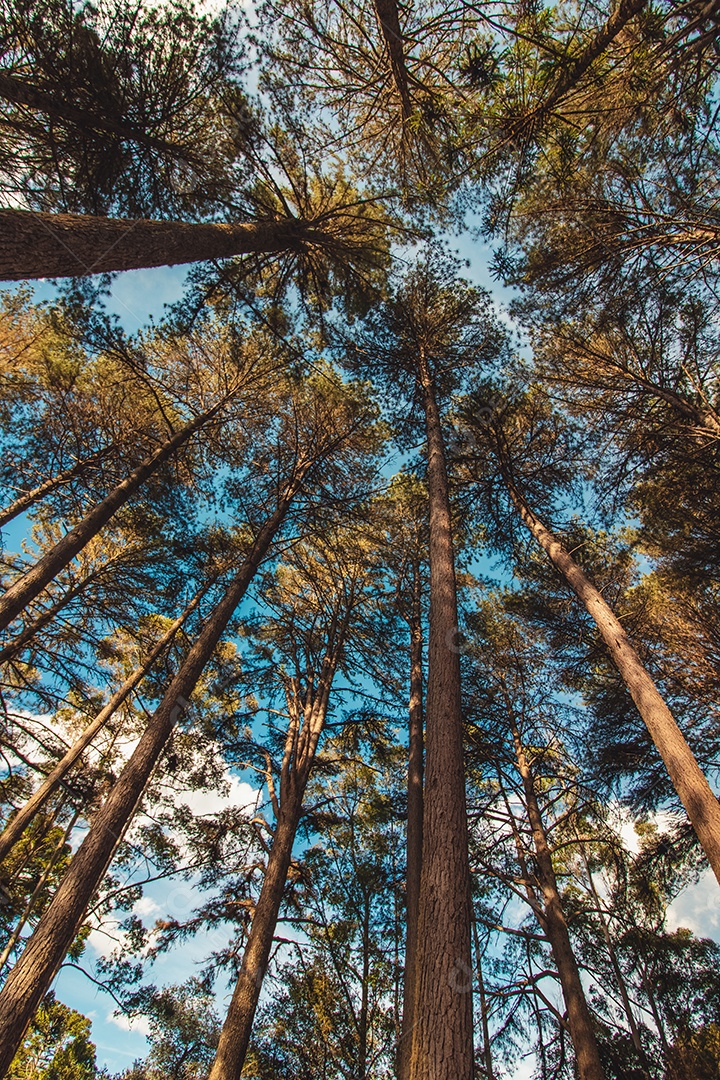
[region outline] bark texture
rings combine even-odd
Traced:
[[[667,769],[668,773],[718,881],[720,884],[720,805],[676,721],[620,623],[600,593],[556,537],[550,532],[530,509],[509,475],[504,470],[504,477],[510,495],[524,523],[592,617]]]
[[[424,734],[423,729],[423,648],[420,571],[418,565],[414,568],[412,608],[409,620],[410,642],[409,752],[408,767],[406,853],[406,941],[403,986],[403,1002],[401,1036],[398,1057],[398,1080],[406,1080],[409,1076],[417,970],[417,938],[422,857],[423,775]]]
[[[430,513],[430,602],[422,868],[419,912],[416,997],[410,1071],[411,1080],[473,1080],[473,1042],[470,885],[461,703],[456,585],[447,474],[440,417],[429,367],[422,352],[419,359],[419,379],[426,419]]]
[[[68,871],[19,960],[10,974],[0,995],[0,1077],[5,1074],[23,1038],[26,1027],[51,983],[82,923],[90,900],[98,888],[151,777],[169,736],[186,707],[197,681],[246,591],[282,522],[300,480],[285,494],[275,512],[260,531],[246,560],[207,622],[170,686],[113,789],[97,814],[85,839],[73,858]]]
[[[0,837],[0,864],[3,861],[35,816],[59,787],[72,768],[99,732],[108,722],[132,692],[150,672],[155,662],[170,644],[179,630],[197,606],[208,588],[208,583],[193,599],[151,650],[146,659],[128,678],[111,697],[107,704],[97,715],[63,757],[54,767],[30,798],[12,818]]]
[[[3,209],[0,213],[0,280],[5,281],[52,277],[79,276],[224,258],[247,253],[299,250],[314,234],[305,222],[293,220],[228,224],[222,223],[192,223],[169,221],[115,219],[76,214],[53,213]]]
[[[180,447],[197,431],[218,413],[225,403],[223,400],[187,424],[166,441],[136,468],[118,485],[76,526],[59,541],[6,591],[0,600],[0,630],[5,629],[15,618],[105,525],[151,475]]]
[[[543,900],[542,928],[549,940],[560,980],[577,1067],[580,1080],[605,1080],[593,1027],[592,1018],[588,1008],[563,909],[546,834],[535,790],[535,781],[517,728],[513,723],[512,732],[518,767],[521,778],[536,859],[536,878]]]

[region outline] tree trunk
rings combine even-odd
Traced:
[[[188,703],[189,696],[254,576],[284,518],[301,478],[297,477],[272,516],[261,529],[246,560],[207,622],[154,714],[119,779],[95,817],[87,836],[75,855],[59,888],[0,994],[0,1077],[5,1074],[23,1038],[26,1027],[51,983],[81,925],[91,898],[97,890],[150,779],[167,740]]]
[[[144,147],[185,161],[197,163],[198,159],[191,151],[170,141],[153,136],[142,129],[124,120],[118,120],[67,103],[58,92],[48,93],[17,77],[4,73],[0,77],[0,97],[16,104],[26,106],[44,113],[53,119],[68,122],[86,132],[96,131],[111,134]]]
[[[57,601],[39,615],[35,620],[28,624],[20,634],[0,650],[0,663],[5,663],[13,659],[23,648],[30,641],[79,595],[96,579],[98,573],[92,573],[66,591]]]
[[[487,1001],[482,968],[482,957],[476,919],[473,918],[472,926],[475,950],[476,968],[481,1014],[481,1023],[483,1035],[483,1055],[485,1066],[486,1080],[495,1080],[495,1075],[493,1065]]]
[[[85,518],[59,541],[6,591],[0,600],[0,630],[5,629],[14,619],[106,524],[156,470],[199,429],[219,412],[227,399],[223,400],[187,424],[167,440],[138,466],[97,505]]]
[[[334,675],[342,650],[350,615],[349,606],[339,629],[334,615],[328,637],[328,647],[314,700],[309,712],[303,709],[304,723],[299,727],[300,706],[296,701],[287,732],[281,770],[279,807],[271,787],[271,799],[277,815],[277,824],[259,900],[255,912],[241,968],[221,1034],[208,1080],[240,1080],[243,1069],[263,980],[269,959],[296,832],[302,810],[302,803],[320,735],[324,726]]]
[[[33,891],[26,904],[25,908],[0,956],[0,972],[4,967],[19,939],[23,929],[31,915],[36,901],[40,895],[54,867],[69,839],[79,816],[79,811],[76,810],[56,846],[44,868],[42,873]]]
[[[398,1080],[408,1080],[413,1027],[416,979],[417,937],[422,851],[423,783],[423,648],[420,569],[417,563],[414,569],[412,607],[409,621],[410,639],[409,754],[408,758],[406,854],[406,939],[403,989],[402,1027],[398,1051]]]
[[[375,10],[388,53],[393,80],[401,101],[402,121],[409,119],[413,112],[413,108],[409,90],[409,83],[404,54],[404,41],[400,27],[398,6],[394,0],[374,0]]]
[[[632,1008],[626,984],[612,939],[602,903],[596,888],[585,849],[581,844],[581,849],[591,891],[595,904],[595,910],[599,919],[603,936],[621,997],[625,1013],[630,1029],[632,1041],[637,1053],[644,1076],[649,1079],[648,1061],[642,1043],[638,1026]]]
[[[515,723],[511,721],[511,726],[517,761],[525,795],[526,807],[535,850],[538,882],[543,896],[544,918],[544,930],[549,940],[560,980],[580,1080],[605,1080],[593,1027],[561,902],[551,855],[535,790],[535,782]]]
[[[107,704],[97,715],[63,757],[54,767],[23,807],[14,815],[0,837],[0,865],[34,817],[58,788],[76,762],[91,743],[95,736],[107,723],[132,692],[149,673],[158,657],[162,654],[210,587],[211,582],[199,591],[183,612],[172,624],[152,649],[146,659],[128,678],[111,697]]]
[[[363,949],[362,962],[361,994],[360,1009],[358,1020],[357,1080],[366,1080],[368,1063],[369,1007],[370,948],[370,898],[365,894],[365,906],[363,922],[362,945]]]
[[[20,496],[0,510],[0,527],[3,527],[20,514],[27,510],[46,495],[60,487],[84,472],[86,468],[99,461],[110,453],[113,447],[106,447],[87,458],[78,462],[72,467],[63,471]]]
[[[545,100],[527,115],[519,119],[514,126],[518,133],[524,128],[534,131],[541,125],[565,96],[576,87],[582,77],[618,36],[630,20],[646,6],[647,0],[621,0],[620,4],[607,21],[605,25],[588,44],[572,63],[566,66],[554,88]]]
[[[216,1055],[208,1080],[227,1080],[239,1078],[243,1067],[262,984],[268,964],[292,853],[292,849],[300,816],[303,792],[297,791],[297,798],[285,800],[278,819],[260,895],[254,914],[240,972],[220,1038]]]
[[[321,240],[321,234],[306,223],[295,219],[234,224],[115,219],[76,214],[66,214],[4,209],[0,211],[0,281],[53,277],[80,276],[141,268],[181,264],[230,257],[246,253],[300,250],[304,241]]]
[[[431,376],[424,353],[419,354],[419,374],[426,420],[430,514],[430,603],[422,866],[419,910],[415,1016],[410,1069],[411,1080],[473,1080],[472,969],[470,939],[470,884],[461,702],[457,604],[449,494],[441,423]]]
[[[619,621],[601,595],[556,537],[548,530],[529,508],[505,470],[504,477],[511,497],[524,523],[581,601],[593,619],[667,769],[668,773],[718,881],[720,884],[720,806],[681,731]]]

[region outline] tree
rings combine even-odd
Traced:
[[[440,258],[423,260],[399,283],[389,302],[378,312],[354,355],[378,368],[387,385],[400,378],[424,410],[430,529],[429,536],[430,597],[422,865],[419,906],[416,1015],[410,1071],[411,1080],[438,1075],[450,1068],[461,1078],[472,1074],[472,1003],[467,984],[471,969],[470,940],[470,887],[468,866],[459,655],[455,644],[458,622],[452,522],[443,427],[439,402],[464,375],[463,365],[494,359],[503,342],[488,315],[483,295],[453,276],[456,267]]]
[[[97,1076],[94,1044],[90,1040],[90,1022],[86,1017],[57,1000],[53,993],[49,993],[41,1004],[20,1049],[10,1065],[7,1075],[10,1080],[93,1080]]]

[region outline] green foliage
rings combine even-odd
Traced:
[[[90,1022],[86,1017],[57,1000],[53,993],[49,993],[41,1004],[7,1075],[10,1080],[95,1080],[97,1075],[95,1054],[97,1049],[90,1039]]]

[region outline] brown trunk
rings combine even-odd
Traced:
[[[370,898],[365,894],[365,906],[362,933],[362,943],[363,951],[362,960],[360,1012],[358,1019],[358,1051],[357,1080],[366,1080],[368,1061],[369,1001],[370,951]]]
[[[0,601],[0,630],[5,629],[12,621],[107,523],[149,477],[180,447],[224,406],[224,400],[194,419],[167,440],[135,469],[118,485],[76,526],[57,543],[6,591]]]
[[[36,619],[27,625],[24,630],[7,645],[0,650],[0,663],[5,663],[11,660],[46,626],[69,604],[89,586],[95,579],[98,574],[92,573],[69,589],[53,604],[48,608]]]
[[[53,277],[79,276],[224,258],[249,253],[297,250],[315,235],[305,222],[293,220],[229,224],[219,223],[192,223],[169,221],[114,219],[75,214],[59,214],[2,209],[0,213],[0,280],[6,281]]]
[[[417,934],[422,854],[423,780],[423,648],[420,569],[417,563],[414,568],[412,606],[409,622],[410,638],[409,753],[408,757],[406,855],[406,940],[403,988],[402,1030],[398,1050],[398,1080],[408,1080],[414,1015],[414,1005],[416,980]]]
[[[458,621],[451,518],[443,438],[432,378],[424,354],[420,353],[418,373],[426,420],[430,514],[430,602],[422,866],[419,910],[415,1023],[412,1042],[410,1074],[412,1080],[473,1080],[472,971],[470,937],[470,884],[460,685],[460,660],[457,645]]]
[[[19,939],[23,929],[31,915],[36,901],[40,895],[56,863],[69,840],[73,829],[79,816],[79,811],[76,810],[47,862],[18,922],[0,956],[0,972],[4,967]]]
[[[334,618],[328,638],[329,645],[314,701],[303,713],[304,721],[300,723],[301,704],[294,700],[290,707],[290,722],[286,737],[281,773],[279,806],[271,786],[271,800],[277,812],[277,825],[258,904],[256,908],[240,971],[208,1080],[239,1080],[243,1069],[263,980],[269,959],[296,832],[302,809],[302,801],[325,720],[334,675],[343,646],[350,613],[349,608],[339,630]]]
[[[0,865],[34,817],[58,788],[74,765],[93,740],[95,736],[107,723],[131,693],[149,673],[158,657],[164,652],[189,616],[193,612],[212,583],[208,583],[195,597],[154,646],[146,659],[115,692],[107,703],[63,757],[54,767],[31,797],[11,820],[0,837]]]
[[[529,126],[531,130],[535,130],[542,124],[562,98],[574,88],[582,77],[612,42],[619,35],[630,20],[646,6],[647,0],[621,0],[618,7],[603,27],[579,55],[576,60],[567,67],[546,99],[533,111],[519,120],[515,126],[518,131]]]
[[[534,779],[516,725],[511,721],[511,727],[519,771],[525,795],[527,814],[532,833],[537,865],[537,878],[543,898],[544,920],[543,929],[549,940],[560,980],[580,1080],[605,1080],[591,1018],[570,939],[540,810],[535,791]]]
[[[720,883],[720,806],[681,731],[619,621],[601,595],[555,536],[546,528],[529,508],[505,470],[505,480],[511,497],[524,523],[581,601],[594,621],[666,767],[674,787],[685,809],[717,879]]]
[[[404,39],[400,27],[398,7],[394,0],[375,0],[375,10],[388,51],[393,79],[401,101],[402,120],[407,120],[413,113],[412,103],[409,92],[409,83],[404,54]]]
[[[482,966],[482,957],[476,920],[473,918],[472,926],[475,950],[477,978],[481,1012],[481,1023],[483,1035],[483,1055],[487,1080],[496,1080],[493,1066],[487,1002]]]
[[[239,1078],[244,1063],[261,988],[270,955],[301,810],[302,795],[299,791],[299,798],[284,801],[277,824],[260,895],[254,914],[241,968],[221,1036],[216,1056],[208,1080]]]
[[[155,137],[127,121],[117,120],[68,104],[57,92],[50,94],[17,77],[3,73],[0,77],[0,96],[13,103],[36,109],[57,120],[69,122],[87,132],[92,131],[105,132],[150,149],[190,162],[198,162],[196,156],[183,147],[164,139]]]
[[[260,531],[245,562],[207,622],[165,695],[117,782],[97,814],[85,839],[75,855],[59,888],[0,994],[0,1076],[5,1074],[23,1037],[27,1025],[51,983],[81,925],[91,898],[101,884],[104,874],[144,792],[168,738],[187,705],[196,683],[255,574],[285,516],[301,477],[296,477],[275,512]]]
[[[107,447],[85,459],[76,463],[76,465],[50,478],[34,488],[28,491],[0,510],[0,527],[7,525],[10,521],[42,499],[46,495],[67,483],[82,473],[90,466],[109,454],[113,447]]]
[[[612,940],[602,903],[594,882],[591,870],[584,847],[581,845],[582,854],[592,895],[595,903],[595,910],[599,919],[603,936],[619,990],[630,1029],[632,1041],[638,1055],[643,1073],[649,1079],[648,1064],[631,1004],[625,981]]]
[[[350,617],[351,604],[338,627],[337,612],[333,617],[328,638],[328,647],[312,705],[288,698],[290,721],[286,736],[280,779],[280,805],[271,786],[271,799],[277,815],[277,825],[261,893],[255,913],[239,976],[221,1033],[215,1059],[207,1080],[239,1080],[243,1069],[254,1018],[271,949],[294,840],[302,808],[302,801],[327,713],[332,684],[344,644]]]

